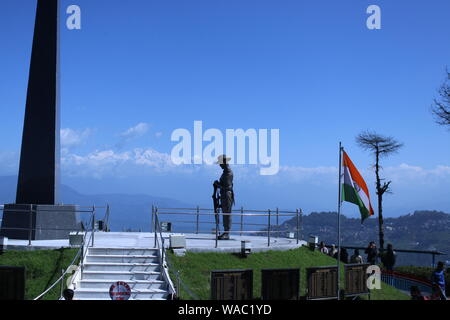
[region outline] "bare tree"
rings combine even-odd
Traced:
[[[390,187],[391,181],[384,182],[385,179],[380,178],[380,160],[382,157],[386,157],[397,152],[404,145],[391,137],[383,136],[374,132],[365,131],[359,134],[356,138],[356,142],[362,149],[367,150],[374,154],[375,160],[376,187],[376,191],[378,198],[378,208],[379,230],[379,237],[380,249],[384,250],[384,241],[383,218],[383,210],[382,206],[383,196],[386,192],[390,194]]]
[[[439,98],[434,100],[434,102],[432,106],[431,111],[435,117],[436,122],[440,125],[446,126],[450,126],[450,74],[447,69],[447,78],[441,86],[439,90],[438,89]]]

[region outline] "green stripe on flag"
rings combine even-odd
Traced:
[[[362,221],[363,221],[370,216],[370,214],[368,208],[366,208],[359,195],[356,191],[352,186],[347,184],[343,184],[342,191],[342,201],[350,202],[355,204],[358,205],[360,212]]]

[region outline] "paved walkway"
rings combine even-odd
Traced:
[[[298,245],[296,239],[280,238],[271,238],[269,247],[267,237],[255,236],[247,236],[231,235],[231,239],[218,241],[218,247],[215,249],[215,235],[211,234],[184,234],[186,238],[186,247],[187,251],[200,252],[209,252],[213,251],[222,252],[240,252],[241,248],[241,241],[246,240],[250,241],[250,245],[253,252],[272,250],[287,250],[297,248],[303,245],[307,245],[305,241],[299,241]],[[127,248],[148,248],[154,246],[154,233],[102,232],[96,232],[94,235],[94,247]],[[39,240],[33,241],[31,246],[28,245],[28,240],[18,240],[8,239],[8,249],[13,250],[21,250],[52,249],[64,247],[70,247],[68,239],[56,240]],[[169,238],[170,234],[179,234],[177,233],[162,233],[165,240],[165,246],[169,247]]]

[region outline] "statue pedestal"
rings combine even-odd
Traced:
[[[2,223],[0,231],[0,235],[11,239],[34,240],[45,240],[68,239],[70,232],[79,230],[79,224],[77,224],[76,211],[76,205],[37,205],[15,204],[5,204]],[[31,232],[28,230],[31,228]]]

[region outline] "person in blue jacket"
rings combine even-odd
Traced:
[[[440,260],[437,265],[437,267],[434,271],[432,275],[432,279],[433,289],[439,292],[437,292],[440,296],[441,300],[447,300],[445,289],[445,280],[444,267],[444,263]]]

